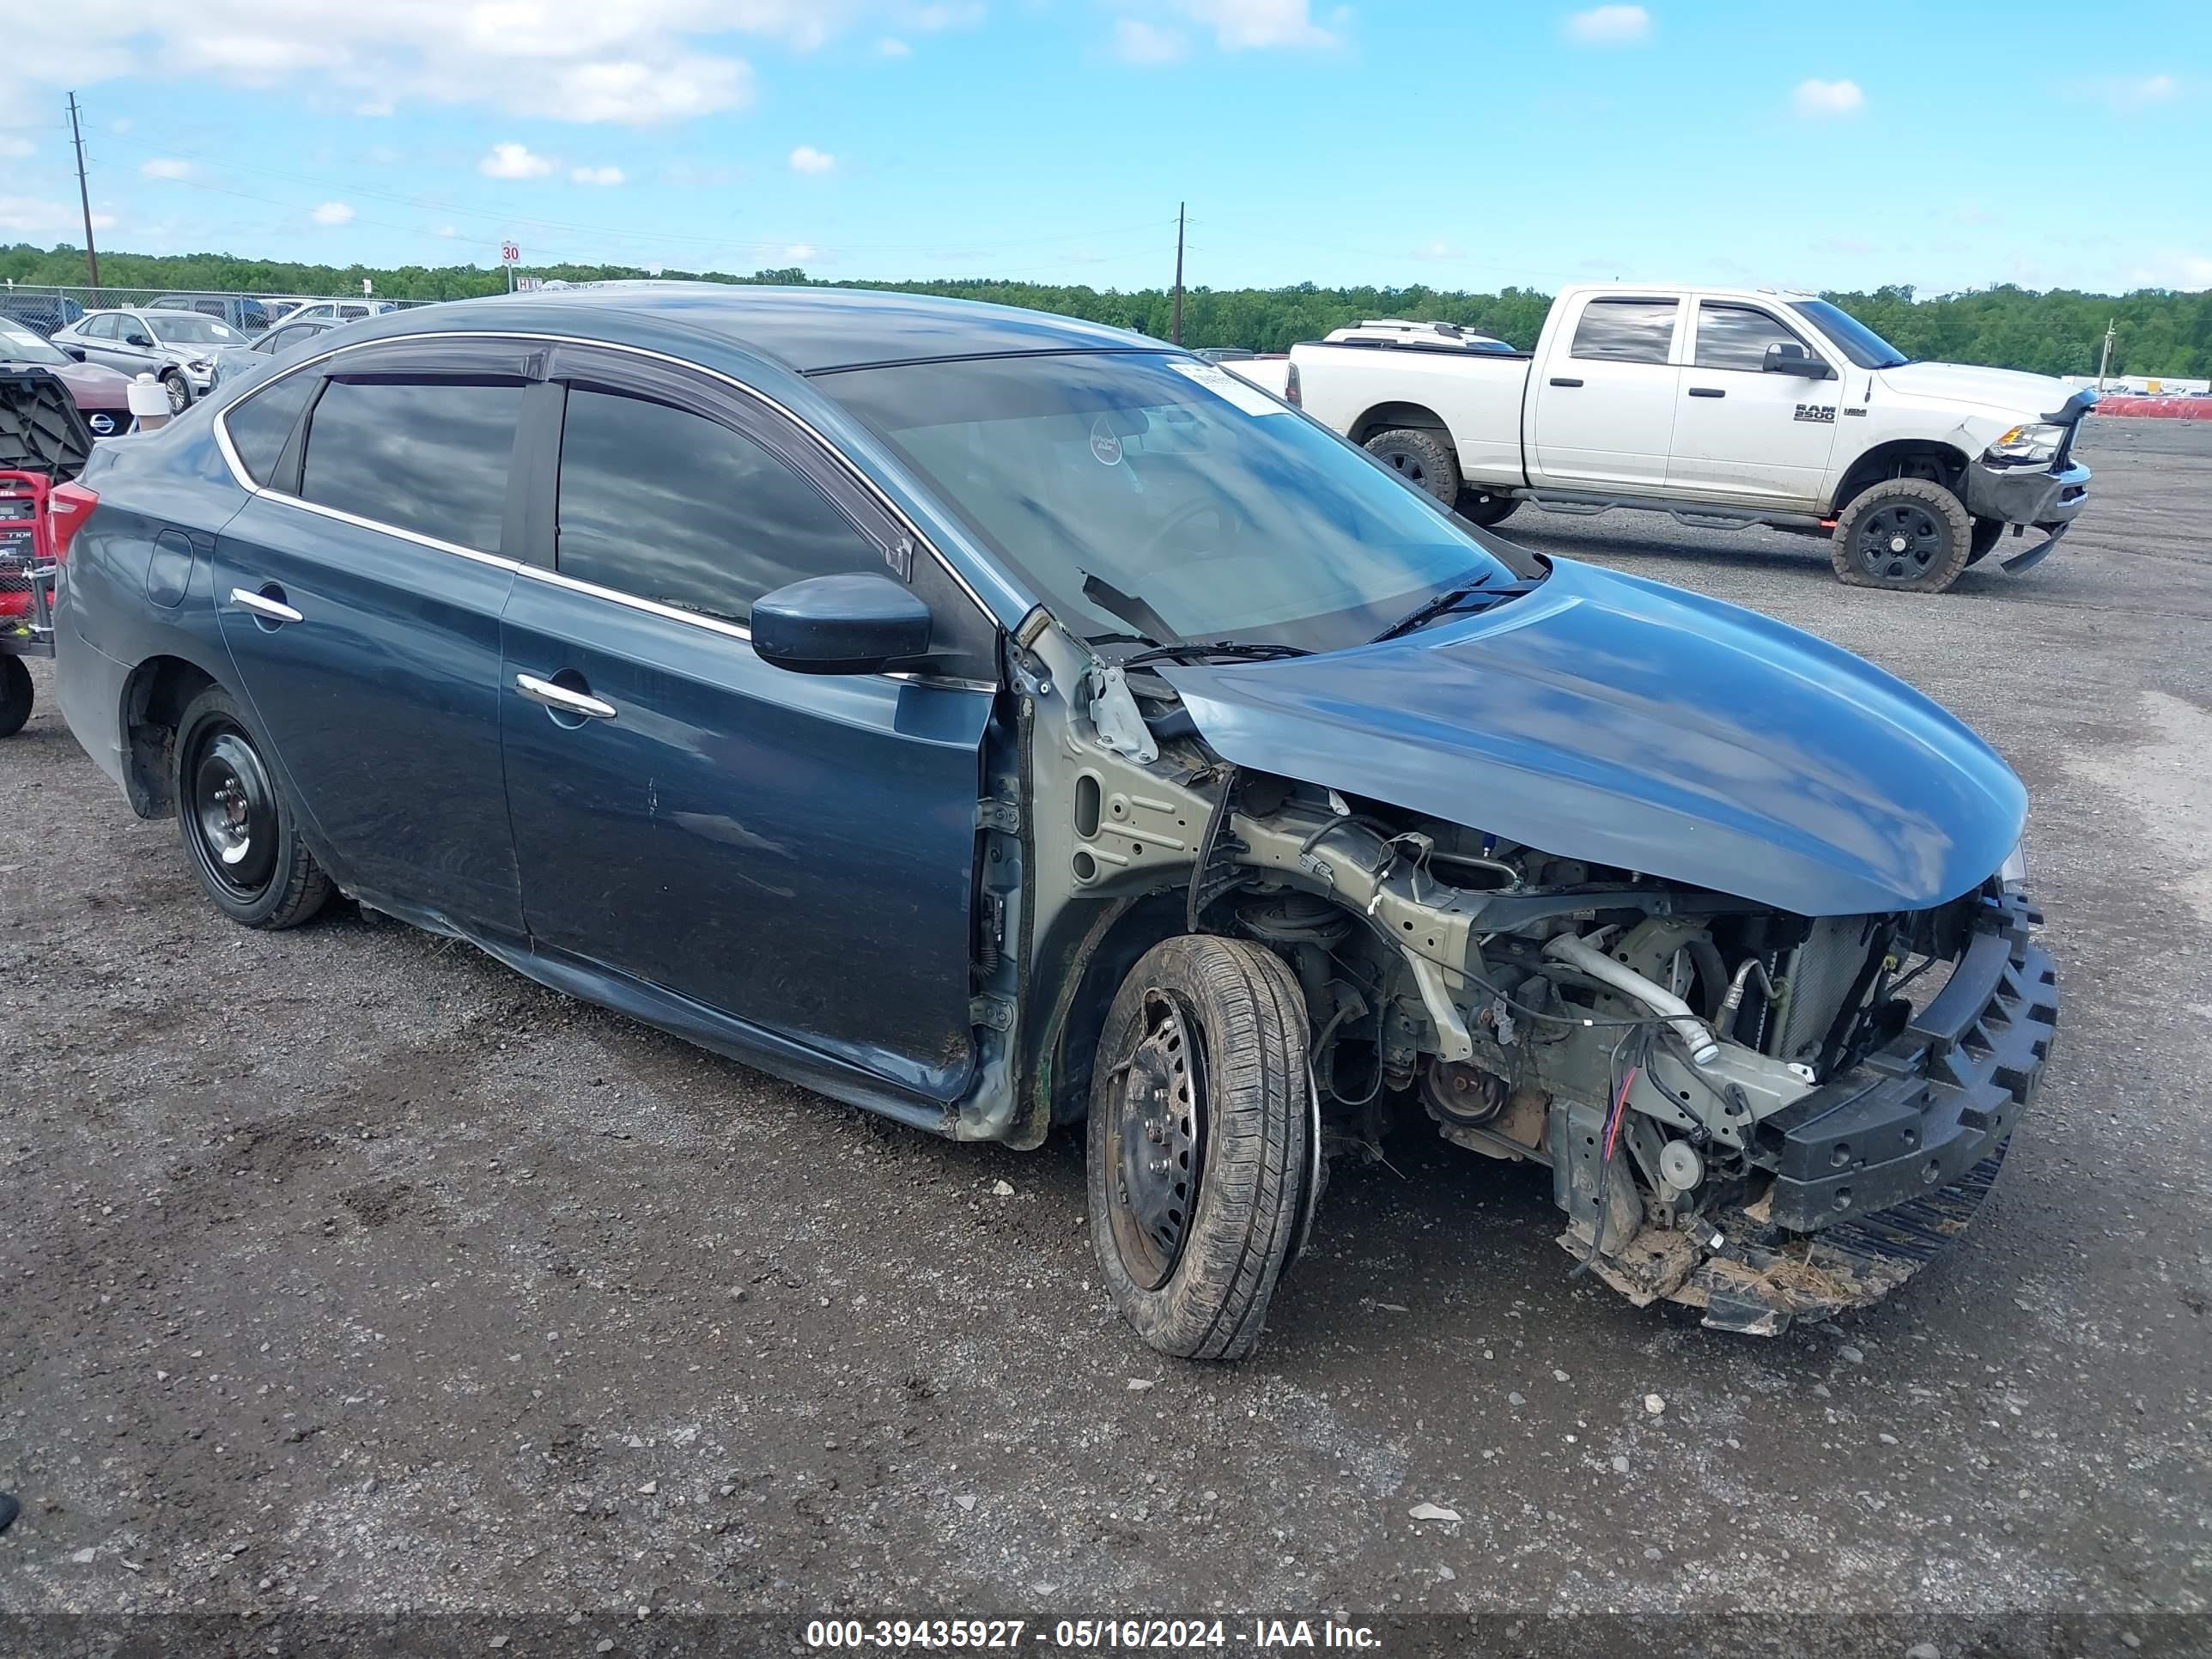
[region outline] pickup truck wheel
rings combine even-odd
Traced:
[[[1312,1100],[1306,1060],[1309,1024],[1297,981],[1279,957],[1250,942],[1187,934],[1156,945],[1130,971],[1115,995],[1099,1041],[1089,1110],[1087,1173],[1091,1235],[1109,1292],[1123,1317],[1152,1348],[1179,1358],[1234,1359],[1249,1354],[1259,1340],[1273,1291],[1301,1233],[1311,1179]]]
[[[1979,563],[1996,547],[2007,526],[2003,520],[1976,517],[1972,521],[1969,553],[1966,562],[1968,568]]]
[[[34,707],[34,687],[27,666],[20,658],[13,655],[0,656],[0,738],[15,735],[27,722]]]
[[[1831,562],[1839,580],[1847,585],[1933,594],[1948,589],[1966,566],[1971,549],[1972,521],[1959,497],[1941,483],[1927,480],[1895,478],[1874,484],[1850,502],[1834,530]]]
[[[231,919],[248,927],[272,930],[295,927],[320,912],[332,893],[332,884],[298,834],[294,810],[231,698],[217,687],[209,687],[189,704],[179,726],[171,782],[183,841],[196,874],[212,902]]]
[[[1494,491],[1485,486],[1469,483],[1463,486],[1458,495],[1455,509],[1459,515],[1479,527],[1488,527],[1501,522],[1513,513],[1521,503],[1517,498]]]
[[[1395,428],[1378,433],[1366,441],[1364,448],[1412,483],[1449,507],[1460,495],[1462,479],[1455,453],[1443,434],[1427,428]]]

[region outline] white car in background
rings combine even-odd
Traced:
[[[1280,393],[1480,526],[1497,523],[1526,501],[1550,511],[1588,514],[1619,508],[1658,510],[1703,528],[1758,525],[1831,537],[1832,568],[1847,585],[1940,592],[2012,533],[2039,532],[2003,564],[2023,570],[2049,553],[2086,503],[2089,470],[2070,459],[2080,422],[2097,395],[2046,376],[1986,368],[1913,362],[1839,308],[1814,295],[1783,291],[1613,284],[1569,287],[1555,299],[1533,354],[1478,336],[1444,337],[1437,325],[1377,322],[1293,347]]]

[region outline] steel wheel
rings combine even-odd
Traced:
[[[1188,1238],[1204,1158],[1206,1073],[1201,1027],[1194,1012],[1178,996],[1150,988],[1144,996],[1144,1033],[1121,1081],[1107,1128],[1113,1240],[1133,1282],[1146,1291],[1156,1290],[1172,1275]]]
[[[1948,528],[1926,507],[1912,501],[1895,501],[1869,513],[1856,527],[1853,541],[1853,556],[1865,574],[1882,581],[1910,581],[1922,579],[1951,551]]]
[[[209,879],[241,902],[251,902],[266,893],[276,866],[279,823],[274,791],[257,750],[239,728],[225,724],[209,728],[199,736],[189,772],[191,795],[185,806],[190,816],[191,848]]]

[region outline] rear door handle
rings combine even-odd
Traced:
[[[617,718],[617,708],[605,701],[526,672],[517,673],[514,684],[524,696],[560,712],[584,718],[611,720]]]
[[[234,587],[228,595],[231,603],[270,622],[283,623],[295,623],[304,621],[302,612],[287,604],[260,592]]]
[[[1693,398],[1724,398],[1726,394],[1724,389],[1710,387],[1690,387],[1687,395]]]
[[[1577,388],[1583,386],[1584,383],[1583,380],[1578,378],[1552,377],[1547,383],[1553,387]]]

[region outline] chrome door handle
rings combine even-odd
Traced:
[[[586,718],[609,720],[616,719],[618,712],[612,704],[583,693],[580,693],[524,672],[515,676],[515,687],[524,696],[558,711]]]
[[[304,620],[302,613],[294,607],[256,592],[234,587],[229,595],[229,602],[270,621],[281,623],[299,623]]]

